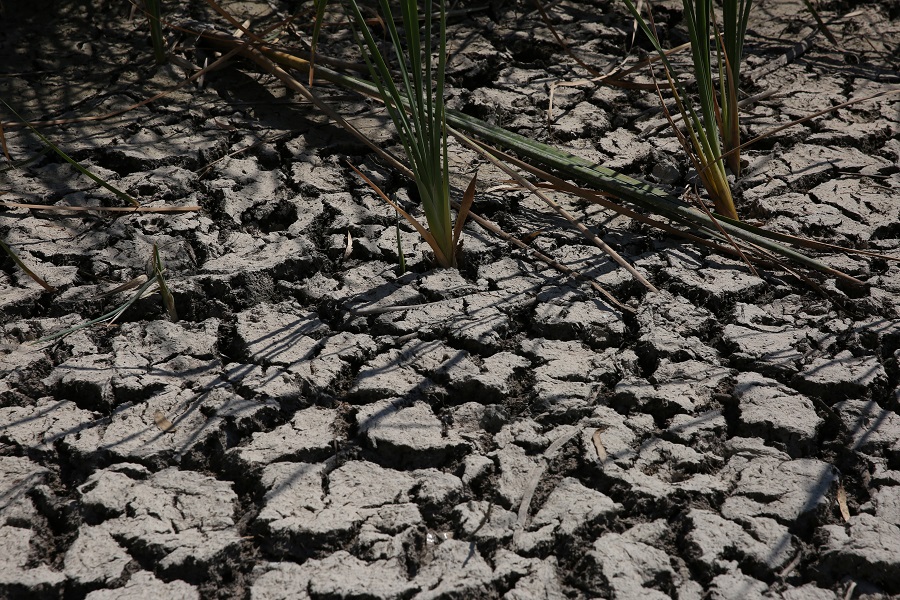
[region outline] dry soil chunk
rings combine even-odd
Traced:
[[[567,597],[561,582],[558,566],[555,557],[550,557],[532,566],[529,573],[517,581],[514,587],[503,596],[503,600],[565,600]]]
[[[32,598],[39,599],[57,597],[65,580],[65,576],[45,565],[29,566],[31,551],[31,541],[35,534],[29,529],[16,526],[0,525],[0,597],[11,598]]]
[[[721,410],[712,410],[698,415],[680,414],[672,418],[664,435],[665,438],[696,449],[702,452],[708,451],[723,435],[727,427],[726,420]]]
[[[493,586],[494,572],[477,549],[472,544],[458,540],[450,539],[439,545],[435,550],[430,562],[423,566],[414,581],[422,590],[415,596],[416,600],[449,600],[459,598],[475,598],[488,596]]]
[[[887,486],[879,489],[873,494],[871,502],[860,508],[868,512],[873,512],[876,517],[894,525],[900,527],[900,486]]]
[[[242,232],[231,233],[225,243],[225,253],[204,263],[201,278],[209,280],[216,286],[241,282],[250,276],[265,276],[281,279],[294,280],[300,275],[309,272],[309,268],[314,262],[315,245],[304,237],[288,239],[277,233],[271,233],[258,237]]]
[[[614,598],[642,598],[656,600],[662,600],[670,597],[658,589],[662,586],[664,590],[672,586],[676,578],[669,556],[663,551],[641,542],[631,540],[622,534],[607,533],[596,541],[586,557],[590,565],[589,573],[593,578],[590,588],[593,593],[605,593],[611,589]]]
[[[257,566],[254,570],[254,574],[264,571],[255,579],[250,590],[250,600],[311,600],[308,593],[310,573],[313,561],[308,561],[302,565],[292,562],[269,563],[263,566]]]
[[[414,501],[418,499],[425,502],[452,500],[454,490],[462,486],[458,479],[441,483],[433,470],[407,472],[391,470],[363,461],[350,461],[327,475],[327,494],[323,480],[326,470],[325,464],[291,463],[274,463],[264,469],[261,482],[266,490],[263,508],[257,518],[258,526],[265,530],[267,543],[278,552],[290,553],[300,557],[307,556],[311,548],[326,546],[332,547],[344,541],[365,524],[373,526],[376,531],[392,535],[422,524],[422,517]]]
[[[434,389],[435,385],[431,380],[417,372],[410,364],[410,354],[402,350],[393,349],[379,355],[364,366],[357,375],[356,382],[348,393],[353,397],[365,401],[370,401],[384,398],[408,396]]]
[[[434,299],[442,299],[459,297],[468,295],[477,292],[477,287],[465,279],[457,269],[437,269],[422,277],[419,283],[419,290],[427,297]]]
[[[246,445],[228,450],[226,454],[243,467],[263,466],[278,461],[311,461],[324,459],[334,452],[333,442],[335,433],[335,421],[338,416],[336,410],[312,407],[296,412],[290,423],[278,427],[270,432],[261,432],[253,434],[251,441]]]
[[[821,533],[824,541],[821,547],[823,573],[833,580],[838,580],[845,576],[862,578],[882,586],[889,592],[895,594],[900,593],[900,527],[882,520],[872,515],[861,514],[852,517],[848,525],[829,525],[822,528]]]
[[[360,409],[357,415],[357,426],[360,433],[380,457],[404,467],[419,467],[441,464],[466,445],[455,431],[444,432],[442,422],[434,413],[430,405],[423,402],[415,402],[410,406],[405,407],[398,401],[384,400]]]
[[[732,370],[704,362],[692,360],[673,362],[664,358],[649,380],[639,377],[626,377],[616,385],[612,399],[615,405],[625,410],[639,408],[643,411],[662,416],[683,413],[691,414],[698,408],[709,404],[714,392],[719,388],[724,380],[732,375]]]
[[[78,535],[66,554],[64,562],[64,570],[66,577],[80,585],[108,586],[121,579],[127,564],[131,561],[131,557],[113,537],[108,527],[103,525],[97,526],[81,525]]]
[[[741,467],[733,493],[722,506],[722,515],[727,519],[740,520],[761,516],[770,517],[785,525],[792,526],[795,522],[807,519],[815,513],[826,509],[830,501],[829,494],[836,476],[833,468],[830,464],[814,459],[800,459],[787,461],[771,456],[762,456],[751,460]]]
[[[682,296],[674,296],[666,291],[649,296],[639,308],[637,316],[641,335],[639,342],[638,351],[647,360],[654,362],[665,357],[677,362],[691,359],[715,364],[719,362],[718,354],[702,341],[708,337],[714,322],[712,315],[707,309],[696,306]]]
[[[318,339],[328,332],[327,326],[321,322],[315,313],[303,310],[292,302],[278,305],[261,304],[238,314],[235,332],[241,348],[253,362],[263,365],[289,365],[312,358]]]
[[[140,571],[133,574],[127,583],[121,588],[94,591],[87,595],[86,600],[146,600],[151,598],[155,600],[198,600],[201,596],[196,588],[181,580],[175,580],[168,583],[159,580],[149,571]]]
[[[769,596],[766,594],[768,587],[765,583],[747,575],[738,570],[733,570],[728,573],[720,575],[714,578],[710,587],[710,599],[715,600],[768,600]]]
[[[132,461],[138,461],[160,468],[180,461],[187,454],[197,451],[212,438],[224,435],[226,419],[239,421],[253,416],[258,410],[272,410],[269,406],[257,401],[247,400],[220,387],[199,395],[189,389],[181,390],[170,387],[161,393],[134,405],[127,403],[118,408],[107,420],[93,422],[91,428],[65,437],[63,443],[67,450],[80,457],[93,459],[108,454]],[[160,415],[173,424],[171,428],[159,424]]]
[[[746,571],[764,574],[783,567],[793,558],[792,537],[785,527],[777,526],[774,522],[764,523],[770,527],[757,528],[763,531],[773,531],[780,528],[781,535],[754,537],[755,530],[748,531],[739,524],[725,519],[710,511],[693,509],[687,513],[688,528],[684,540],[693,561],[699,562],[708,576],[727,573],[730,569],[731,561],[738,559]]]
[[[738,428],[741,435],[762,437],[787,451],[792,457],[799,457],[815,449],[817,431],[824,421],[817,414],[811,400],[799,393],[759,374],[749,372],[738,375],[734,393],[738,402],[739,413]]]
[[[42,398],[35,405],[29,406],[0,408],[0,440],[14,443],[24,448],[41,453],[54,453],[54,444],[68,434],[76,434],[92,425],[96,415],[92,412],[80,409],[75,403],[65,400],[54,400],[50,398]]]
[[[4,499],[0,507],[0,525],[7,524],[17,527],[30,528],[37,518],[37,512],[29,495],[36,486],[44,484],[49,474],[48,470],[24,457],[0,456],[0,498]]]
[[[522,349],[525,354],[533,357],[542,364],[533,370],[536,381],[534,387],[538,400],[547,405],[553,405],[569,400],[584,402],[600,385],[600,381],[607,378],[616,368],[608,358],[576,341],[560,341],[538,338],[522,340]]]
[[[120,334],[113,339],[111,353],[75,356],[57,366],[43,382],[54,387],[60,395],[76,400],[81,408],[106,410],[118,402],[133,401],[146,398],[168,386],[179,388],[205,385],[213,379],[219,362],[215,359],[218,328],[218,319],[210,319],[198,324],[183,322],[154,321],[147,323],[125,323]]]
[[[506,506],[512,508],[518,507],[529,481],[529,476],[539,459],[529,455],[524,449],[514,444],[510,444],[488,455],[497,463],[499,470],[499,477],[496,483],[496,490]]]
[[[874,390],[886,386],[887,376],[883,367],[875,356],[855,357],[846,352],[831,359],[820,358],[815,359],[793,378],[792,384],[805,393],[818,396],[830,403],[848,398],[868,398]]]
[[[611,518],[624,507],[603,494],[584,486],[576,479],[567,476],[555,487],[546,501],[529,524],[529,531],[522,534],[518,539],[518,547],[527,552],[532,552],[539,547],[550,548],[555,540],[565,542],[570,540],[577,530]]]
[[[460,390],[479,402],[484,403],[505,399],[511,391],[511,384],[517,371],[530,367],[530,361],[515,354],[507,352],[499,352],[484,359],[478,374],[470,375],[458,383]]]
[[[727,303],[736,300],[749,300],[759,295],[765,288],[765,281],[748,272],[746,265],[737,261],[716,257],[710,257],[697,264],[693,258],[685,259],[685,253],[670,253],[670,267],[666,272],[672,279],[671,285],[672,289],[690,298],[693,297],[714,307],[723,306]]]
[[[852,449],[869,454],[876,454],[885,451],[895,455],[900,451],[900,417],[895,411],[881,408],[875,401],[848,400],[834,405],[834,410],[840,417],[846,430],[853,440]]]
[[[791,375],[797,372],[804,355],[797,347],[806,341],[811,330],[786,327],[775,330],[768,329],[764,330],[755,329],[733,324],[727,324],[723,332],[723,339],[731,353],[730,360],[734,366],[742,368],[752,368],[766,375],[774,376]]]
[[[603,348],[619,342],[625,332],[625,326],[619,314],[597,299],[585,300],[574,300],[570,294],[562,294],[556,291],[539,294],[533,318],[533,327],[538,334],[546,338],[565,340],[582,340],[596,348]]]
[[[125,463],[95,473],[79,489],[82,507],[100,521],[115,540],[130,550],[158,562],[160,568],[168,574],[196,578],[205,576],[226,553],[236,548],[240,541],[233,519],[236,496],[229,484],[198,473],[171,468],[152,474],[143,467]]]
[[[453,507],[454,519],[459,525],[460,530],[467,538],[471,537],[479,542],[504,543],[512,539],[517,520],[516,514],[485,501],[471,501]]]
[[[313,598],[338,598],[348,600],[388,600],[408,598],[417,588],[408,581],[400,565],[392,561],[377,561],[370,563],[363,561],[344,551],[338,551],[319,561],[311,561],[309,580],[309,595]]]

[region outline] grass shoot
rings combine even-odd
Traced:
[[[438,37],[434,39],[434,8],[431,2],[424,3],[424,24],[420,34],[419,4],[413,0],[400,0],[403,32],[407,47],[406,51],[388,1],[379,0],[380,11],[398,62],[399,77],[397,82],[356,1],[349,1],[357,33],[357,41],[371,76],[398,132],[414,177],[428,228],[421,227],[410,214],[391,203],[416,229],[433,250],[437,263],[444,268],[457,265],[457,246],[454,240],[454,224],[451,216],[444,86],[446,61],[446,10],[443,2],[439,2]],[[463,222],[466,216],[459,214],[459,220]],[[461,229],[462,222],[458,222],[456,228]]]
[[[742,51],[746,22],[751,5],[751,1],[725,0],[724,4],[729,6],[725,20],[726,38],[717,47],[718,64],[716,69],[720,82],[720,98],[716,97],[712,55],[710,45],[710,29],[714,22],[713,8],[711,0],[683,0],[685,19],[691,44],[693,67],[697,90],[698,112],[679,78],[652,27],[643,18],[632,0],[624,0],[640,28],[653,45],[663,64],[668,83],[682,117],[687,126],[685,136],[677,127],[673,127],[681,142],[691,158],[702,182],[720,215],[733,219],[738,218],[726,172],[720,136],[736,148],[739,144],[737,82],[739,74],[739,55]],[[733,151],[728,157],[739,167],[738,151]],[[723,39],[717,34],[713,39]]]

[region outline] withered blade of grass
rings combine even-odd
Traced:
[[[119,285],[112,289],[96,294],[96,298],[103,298],[118,294],[119,293],[132,290],[142,286],[147,282],[149,278],[147,274],[141,274],[141,275]]]
[[[726,160],[735,177],[740,175],[741,166],[739,153],[740,139],[739,114],[740,105],[739,100],[740,76],[743,53],[743,46],[753,0],[723,0],[722,7],[723,31],[720,35],[716,26],[716,32],[721,54],[719,65],[720,96],[722,100],[721,113],[721,128],[724,148],[728,156]]]
[[[2,121],[0,121],[0,148],[2,148],[3,155],[5,156],[10,163],[14,162],[9,152],[5,134]]]
[[[158,410],[154,412],[154,420],[157,427],[164,433],[172,434],[176,432],[177,428],[166,416],[162,411]]]
[[[598,462],[602,465],[608,460],[608,455],[602,441],[602,433],[605,429],[599,428],[595,430],[592,436],[592,441],[597,457]]]
[[[348,260],[351,256],[353,247],[353,238],[351,233],[348,229],[347,233],[344,253],[343,254],[343,259],[344,261]]]
[[[463,200],[458,211],[457,219],[454,227],[452,244],[454,248],[457,248],[463,228],[472,208],[475,196],[477,181],[477,172],[476,172],[463,195]]]
[[[845,488],[840,480],[838,480],[836,495],[837,500],[841,516],[846,523],[850,522],[851,515],[850,515]]]

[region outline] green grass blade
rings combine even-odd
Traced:
[[[167,59],[164,40],[162,33],[160,15],[161,17],[161,0],[146,0],[145,3],[150,28],[151,38],[155,59],[158,65],[162,65],[166,63]]]
[[[165,269],[158,250],[158,246],[154,243],[153,250],[153,263],[155,277],[159,287],[163,302],[170,319],[174,322],[178,322],[178,316],[175,307],[174,298],[168,287],[163,274]]]
[[[308,84],[312,88],[315,72],[315,59],[324,18],[325,12],[327,6],[328,0],[315,0],[315,17],[310,48],[310,60],[309,79]]]

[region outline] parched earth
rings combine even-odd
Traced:
[[[864,289],[771,266],[754,275],[741,263],[569,197],[559,200],[661,290],[651,294],[535,198],[503,184],[506,176],[481,164],[475,210],[517,237],[541,231],[530,246],[598,281],[635,312],[620,311],[588,287],[470,223],[460,270],[435,270],[414,231],[400,224],[407,273],[399,273],[395,214],[354,175],[347,163],[357,164],[390,193],[408,200],[408,182],[373,159],[369,150],[249,63],[238,61],[151,103],[105,120],[42,128],[45,135],[95,173],[152,207],[201,206],[187,213],[52,212],[5,206],[0,211],[1,238],[57,291],[48,293],[4,257],[0,282],[0,598],[504,599],[633,598],[810,600],[900,597],[900,263],[838,252],[822,259],[867,283]],[[458,5],[450,26],[451,106],[682,194],[692,175],[650,92],[596,85],[562,48],[531,2]],[[779,231],[900,257],[900,101],[893,95],[846,108],[777,134],[744,153],[748,164],[736,187],[741,217]],[[187,62],[158,67],[152,62],[146,26],[127,3],[30,1],[2,3],[0,96],[31,121],[88,117],[126,108],[184,80]],[[750,24],[744,83],[748,95],[770,93],[745,108],[745,138],[815,111],[900,85],[900,8],[896,1],[818,3],[838,46],[814,30],[800,0],[759,2]],[[30,162],[0,174],[4,202],[70,206],[122,206],[121,202],[58,158],[2,109],[12,159]],[[563,1],[546,5],[550,20],[576,56],[604,72],[623,60],[632,27],[621,3]],[[157,243],[180,320],[170,321],[157,293],[136,301],[112,327],[95,326],[48,345],[34,340],[112,310],[134,292],[102,294],[143,274]],[[380,144],[398,144],[381,111],[355,96],[320,84],[317,89]],[[261,2],[222,4],[259,30],[301,7]],[[167,11],[171,23],[233,30],[203,2]],[[679,2],[655,2],[656,22],[668,44],[682,43]],[[169,33],[175,56],[199,65],[216,58],[190,35]],[[454,182],[463,188],[482,160],[454,145]],[[335,26],[325,30],[324,52],[347,58],[348,34]],[[300,45],[306,32],[281,39]]]

